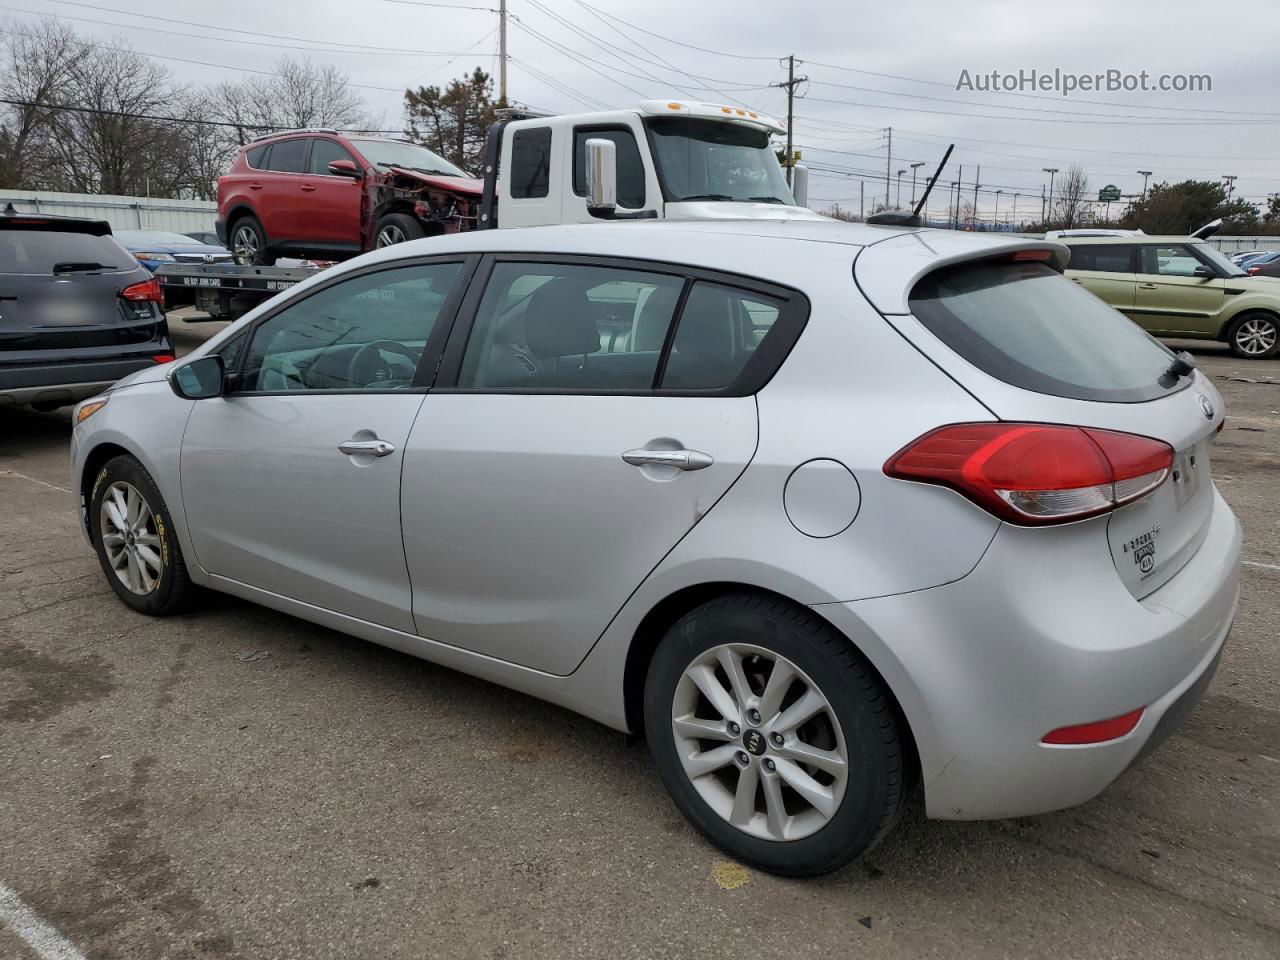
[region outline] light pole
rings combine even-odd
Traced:
[[[901,209],[900,197],[901,195],[901,180],[906,171],[905,169],[899,169],[897,172],[897,181],[895,205],[896,208]]]
[[[1010,221],[1014,229],[1017,230],[1017,202],[1020,195],[1014,192],[1013,207],[1010,216]]]
[[[915,197],[917,169],[925,164],[923,161],[910,164],[912,175],[911,202],[912,207],[914,208],[915,202]]]
[[[959,214],[958,203],[958,181],[953,181],[951,184],[952,197],[951,198],[954,210],[954,214],[952,217],[952,229],[958,229],[958,223]]]
[[[1145,200],[1147,192],[1148,182],[1150,176],[1152,175],[1152,171],[1148,170],[1136,170],[1137,173],[1143,176],[1144,182],[1142,193],[1142,199]]]
[[[1054,176],[1058,171],[1058,168],[1042,168],[1043,172],[1050,173],[1050,181],[1048,199],[1045,216],[1045,225],[1046,231],[1050,226],[1049,222],[1052,217],[1053,190]]]
[[[998,209],[999,199],[1003,191],[998,188],[995,192],[994,208],[993,213],[993,230],[998,229]]]

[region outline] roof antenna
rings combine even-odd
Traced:
[[[923,221],[919,215],[932,191],[954,148],[954,142],[948,146],[942,159],[913,210],[909,213],[903,210],[881,211],[868,217],[866,221],[868,224],[901,226],[923,226]]]

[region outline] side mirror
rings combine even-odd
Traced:
[[[808,187],[809,171],[806,165],[797,164],[792,167],[792,191],[796,206],[808,207]]]
[[[347,159],[340,159],[328,163],[328,172],[333,175],[350,177],[354,179],[362,179],[363,175],[363,171],[351,160]]]
[[[170,386],[177,395],[187,399],[198,400],[220,396],[224,389],[224,369],[222,357],[215,353],[178,366],[169,377]]]
[[[593,138],[586,141],[586,171],[587,209],[593,216],[609,219],[617,209],[617,183],[616,146],[611,140]]]
[[[1206,265],[1198,265],[1193,270],[1193,276],[1199,278],[1211,279],[1217,277],[1217,273],[1210,267]]]

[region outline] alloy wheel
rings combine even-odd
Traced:
[[[1280,335],[1275,322],[1266,318],[1254,317],[1245,320],[1235,332],[1235,341],[1239,350],[1246,355],[1254,356],[1263,354],[1274,348]]]
[[[379,231],[376,241],[376,247],[381,248],[404,242],[408,239],[403,229],[395,224],[388,224]]]
[[[256,232],[249,225],[242,225],[235,232],[232,244],[232,250],[236,261],[243,265],[255,264],[258,254],[258,240]]]
[[[688,778],[706,804],[733,826],[753,836],[774,841],[791,841],[816,833],[836,814],[844,797],[849,765],[846,743],[833,707],[816,683],[788,659],[761,647],[737,643],[716,646],[699,655],[686,669],[678,682],[672,704],[672,727],[678,756]]]
[[[147,501],[136,487],[126,481],[117,481],[108,488],[101,502],[100,527],[102,541],[110,567],[129,591],[141,596],[152,592],[160,582],[163,570],[163,551],[155,517]]]

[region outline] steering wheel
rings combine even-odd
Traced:
[[[421,353],[397,341],[379,340],[364,345],[353,354],[348,367],[347,378],[350,384],[366,387],[388,384],[397,379],[392,366],[382,355],[384,351],[401,356],[407,359],[412,370],[416,371]]]

